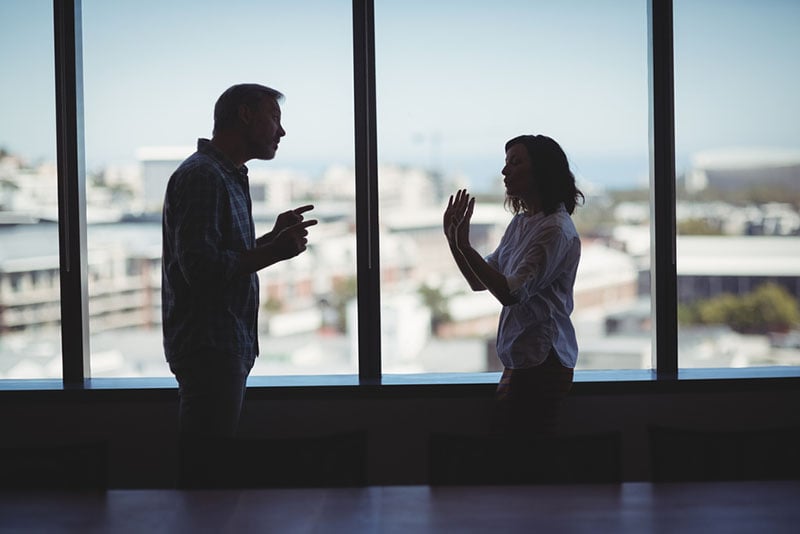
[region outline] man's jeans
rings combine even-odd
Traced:
[[[247,378],[254,362],[249,359],[244,359],[228,354],[204,351],[185,355],[174,361],[169,362],[170,368],[175,375],[179,385],[180,405],[180,432],[183,437],[233,437],[237,430],[243,403]]]

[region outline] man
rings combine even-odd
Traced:
[[[280,92],[255,83],[231,86],[216,100],[212,140],[199,139],[196,152],[184,161],[172,175],[167,186],[163,210],[162,312],[165,355],[179,385],[181,434],[185,437],[234,437],[239,421],[247,377],[258,353],[257,318],[259,303],[258,270],[293,257],[306,250],[308,227],[317,223],[314,219],[304,221],[304,214],[314,206],[304,206],[279,214],[271,232],[256,239],[246,164],[251,159],[272,160],[285,132],[281,125]]]

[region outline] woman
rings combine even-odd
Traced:
[[[453,256],[463,276],[474,291],[489,290],[503,305],[498,327],[497,354],[505,367],[496,395],[498,411],[495,431],[506,434],[527,436],[555,434],[559,404],[570,389],[578,352],[575,334],[570,318],[573,307],[573,290],[581,249],[580,239],[570,216],[583,195],[577,188],[565,154],[555,140],[542,135],[524,135],[510,140],[506,145],[506,162],[502,172],[506,189],[506,205],[515,214],[497,248],[484,259],[470,244],[469,228],[475,201],[464,189],[451,196],[443,218],[444,230]]]

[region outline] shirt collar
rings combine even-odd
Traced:
[[[209,139],[199,138],[197,142],[197,151],[209,156],[218,161],[225,169],[242,175],[246,177],[248,172],[248,169],[246,165],[236,168],[229,158],[212,144]]]
[[[525,216],[525,220],[532,222],[540,220],[546,216],[543,210],[538,212]],[[554,214],[562,212],[566,213],[566,209],[562,201],[557,207],[553,213]]]

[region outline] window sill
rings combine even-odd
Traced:
[[[361,380],[354,375],[264,376],[251,376],[248,381],[248,396],[257,399],[295,397],[393,397],[434,396],[453,397],[489,394],[498,383],[500,372],[480,373],[442,373],[387,375],[378,380]],[[575,372],[575,379],[571,395],[696,392],[708,391],[773,389],[782,385],[797,388],[800,381],[800,366],[723,369],[682,369],[675,378],[659,378],[653,370],[580,370]],[[150,377],[146,378],[96,378],[86,380],[83,386],[64,386],[60,379],[44,380],[0,380],[0,396],[23,394],[35,395],[51,393],[55,395],[108,395],[175,397],[177,385],[173,377]]]

